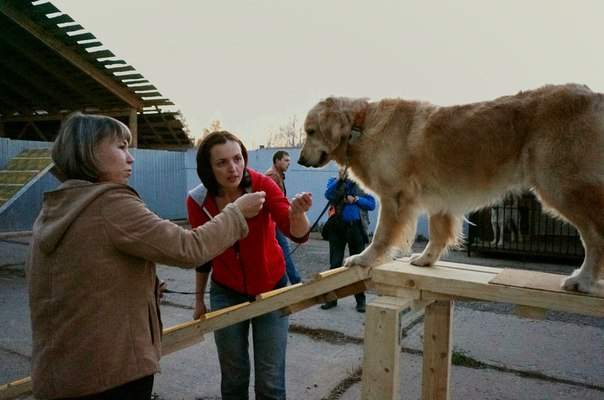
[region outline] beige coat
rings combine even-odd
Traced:
[[[235,205],[229,205],[211,222],[191,231],[183,229],[169,221],[161,219],[147,208],[134,190],[128,186],[109,183],[96,184],[73,180],[65,182],[58,190],[45,194],[43,208],[33,227],[33,238],[28,266],[28,279],[33,336],[32,375],[34,396],[43,399],[80,396],[101,392],[139,378],[156,373],[159,369],[161,326],[158,302],[155,263],[193,267],[207,262],[248,233],[247,224],[240,210]]]

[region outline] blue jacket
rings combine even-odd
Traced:
[[[369,211],[374,210],[376,205],[374,197],[362,191],[358,185],[353,181],[346,179],[343,187],[338,188],[338,179],[333,177],[328,180],[325,196],[333,205],[337,206],[337,203],[343,202],[342,211],[342,219],[346,222],[356,221],[361,219],[361,209]],[[352,204],[344,202],[344,199],[346,195],[358,196],[357,202]]]

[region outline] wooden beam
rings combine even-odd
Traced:
[[[373,269],[372,280],[377,285],[388,285],[437,293],[444,295],[523,305],[551,310],[568,312],[599,317],[604,317],[604,298],[579,293],[559,290],[559,284],[565,276],[559,275],[553,278],[548,274],[541,272],[534,272],[535,276],[542,282],[550,282],[555,281],[555,287],[545,288],[506,286],[490,282],[504,270],[500,268],[481,267],[472,265],[438,261],[437,265],[427,268],[410,265],[407,260],[401,260],[384,264]]]
[[[181,339],[185,341],[187,337],[196,337],[215,330],[277,310],[281,310],[285,313],[289,312],[289,307],[346,286],[368,279],[369,275],[369,269],[358,267],[341,269],[338,274],[332,275],[324,279],[317,280],[274,295],[259,301],[239,305],[207,314],[202,319],[186,322],[177,326],[174,331],[180,331]]]
[[[21,11],[8,2],[5,1],[0,3],[0,11],[11,20],[78,68],[130,106],[137,109],[142,109],[144,103],[129,90],[108,76],[96,66],[92,64],[75,51],[71,49],[58,39],[50,35]]]
[[[7,32],[3,32],[6,38],[3,43],[13,48],[13,50],[25,57],[32,63],[38,66],[42,70],[47,72],[67,87],[85,99],[91,104],[97,104],[98,100],[80,86],[76,84],[68,77],[67,77],[56,68],[45,60],[40,59],[36,54],[33,54],[26,44],[16,36],[11,35]],[[0,36],[0,41],[2,40],[2,36]]]
[[[364,351],[362,382],[362,400],[391,400],[400,399],[400,334],[401,330],[400,321],[401,312],[413,304],[413,300],[386,296],[378,298],[367,306],[367,310],[365,326]]]
[[[25,378],[11,382],[7,384],[0,385],[0,400],[5,400],[14,399],[18,397],[32,392],[32,382],[30,377]]]
[[[54,99],[55,103],[68,107],[66,106],[72,102],[60,95],[61,91],[49,86],[47,81],[40,78],[30,71],[25,69],[23,65],[17,65],[7,59],[0,58],[0,63],[4,68],[8,70],[13,74],[17,76],[22,80],[34,86],[39,91],[43,92],[48,97]]]
[[[145,113],[141,113],[142,116],[145,123],[150,129],[156,138],[157,138],[163,145],[164,141],[161,135],[158,134],[158,133],[148,119]]]
[[[132,138],[130,146],[134,148],[138,147],[138,120],[137,111],[135,108],[131,108],[133,109],[130,109],[129,118],[129,124],[128,124],[130,132],[131,132]]]
[[[452,338],[452,325],[453,301],[436,301],[425,307],[424,330],[423,371],[422,376],[422,400],[449,400],[449,383],[451,360]]]

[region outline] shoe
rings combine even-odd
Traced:
[[[356,305],[356,311],[360,313],[365,313],[366,309],[366,307],[364,303],[361,303]]]
[[[333,301],[331,301],[326,303],[325,303],[320,306],[321,309],[326,310],[333,308],[337,306],[337,302]]]

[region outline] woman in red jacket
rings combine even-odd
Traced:
[[[230,132],[213,132],[201,142],[197,155],[197,171],[202,184],[190,192],[187,201],[189,222],[194,227],[210,222],[228,204],[248,192],[266,192],[264,207],[257,216],[248,220],[249,234],[207,264],[197,269],[196,280],[196,297],[194,318],[198,318],[206,312],[204,294],[210,270],[212,274],[210,294],[210,307],[214,310],[249,301],[253,301],[256,295],[285,286],[287,282],[284,257],[275,235],[275,225],[295,242],[305,242],[308,238],[309,223],[305,213],[313,205],[310,193],[297,194],[290,204],[272,179],[247,167],[247,151],[242,142]],[[285,359],[288,329],[288,317],[276,311],[215,331],[215,337],[221,369],[221,390],[223,399],[248,399],[250,367],[248,348],[249,329],[251,324],[254,350],[255,390],[257,399],[285,399]]]

